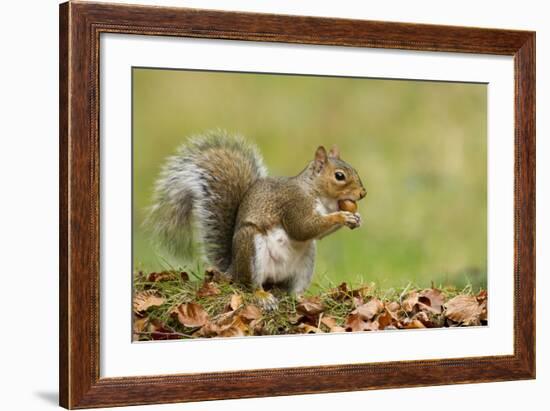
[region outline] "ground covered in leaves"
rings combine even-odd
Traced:
[[[313,295],[298,297],[290,296],[277,289],[271,290],[278,300],[278,310],[262,310],[253,291],[231,281],[220,272],[211,269],[206,271],[204,277],[191,273],[173,270],[146,274],[140,271],[134,275],[133,320],[133,339],[138,341],[258,335],[276,335],[310,333],[351,332],[487,325],[487,292],[483,290],[443,288],[418,289],[410,285],[402,289],[379,290],[372,284],[353,286],[346,283],[327,288]]]

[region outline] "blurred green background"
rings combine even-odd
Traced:
[[[133,256],[135,269],[156,270],[166,267],[165,256],[157,256],[141,226],[145,212],[150,203],[155,179],[166,157],[190,136],[210,129],[221,128],[239,134],[256,143],[264,157],[270,175],[296,175],[311,160],[317,145],[339,145],[343,159],[357,169],[368,192],[367,197],[358,204],[364,223],[359,230],[343,229],[319,242],[314,281],[324,285],[328,282],[376,282],[379,287],[402,287],[410,282],[420,287],[437,285],[461,287],[469,283],[477,287],[486,287],[487,247],[487,202],[486,85],[437,82],[187,71],[133,68],[133,196]]]

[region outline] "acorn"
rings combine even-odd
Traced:
[[[357,212],[357,204],[355,201],[349,200],[345,199],[347,200],[339,200],[338,203],[339,210],[343,211],[347,211],[353,213]]]

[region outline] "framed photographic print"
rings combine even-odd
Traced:
[[[535,378],[535,36],[534,32],[125,5],[70,2],[60,5],[60,404],[69,409],[524,379]]]

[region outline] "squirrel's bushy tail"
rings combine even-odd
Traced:
[[[185,144],[179,148],[176,155],[168,159],[156,184],[153,205],[150,210],[145,223],[160,246],[176,257],[190,259],[197,250],[196,245],[200,244],[208,262],[223,270],[227,269],[231,261],[231,247],[238,207],[245,193],[257,179],[266,176],[266,170],[256,148],[237,136],[232,136],[223,131],[216,131],[193,137]]]

